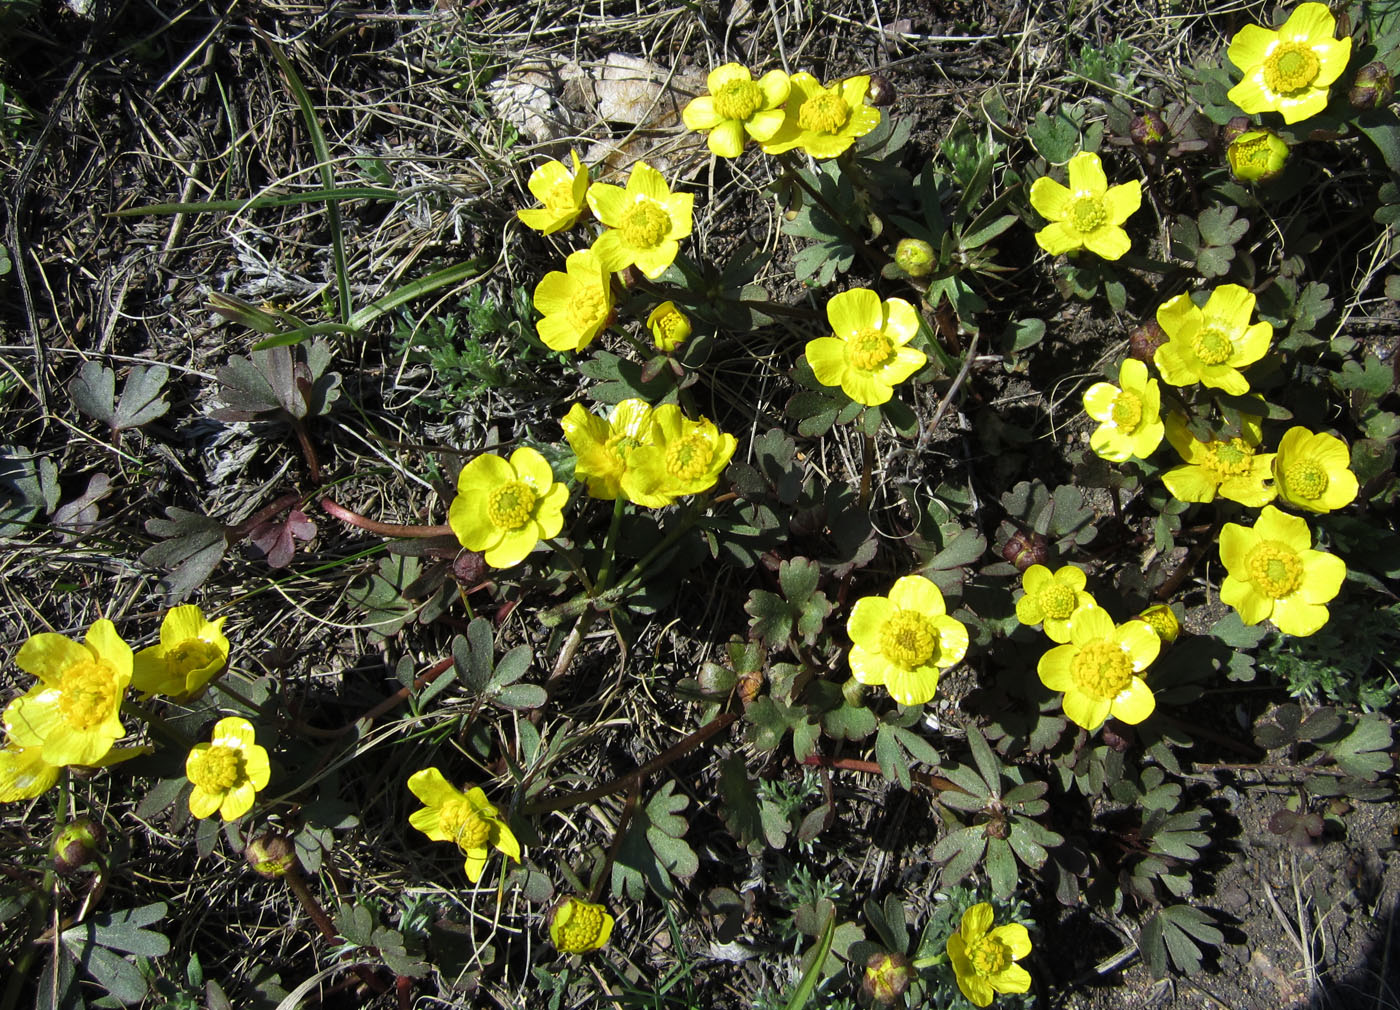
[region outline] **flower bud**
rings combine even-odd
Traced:
[[[1288,156],[1288,147],[1281,138],[1267,130],[1253,130],[1242,133],[1231,142],[1227,150],[1227,157],[1232,173],[1237,179],[1248,182],[1266,182],[1275,178],[1282,172]]]
[[[872,106],[880,107],[892,105],[897,97],[897,91],[890,81],[883,75],[873,72],[869,77],[869,83],[867,93],[867,102]]]
[[[895,261],[902,270],[911,277],[923,277],[932,272],[936,257],[933,247],[923,239],[903,238],[897,245],[895,253]]]
[[[1255,128],[1251,120],[1245,116],[1237,116],[1230,119],[1221,129],[1221,139],[1223,144],[1227,146],[1243,133],[1247,132]]]
[[[269,832],[250,842],[245,850],[245,858],[250,868],[259,875],[269,879],[281,878],[298,866],[298,861],[292,841],[284,835]]]
[[[1384,63],[1377,61],[1365,65],[1356,72],[1353,86],[1349,92],[1349,101],[1354,107],[1364,110],[1379,108],[1389,103],[1394,94],[1393,79],[1388,69]]]
[[[906,993],[915,973],[909,958],[899,952],[880,952],[869,956],[862,983],[863,994],[870,1000],[885,1005],[893,1005]]]
[[[659,351],[668,354],[680,347],[691,336],[692,328],[689,319],[672,301],[666,301],[657,306],[648,317],[647,324],[653,336],[654,344]]]
[[[555,905],[549,913],[549,932],[551,941],[560,953],[586,953],[599,949],[607,943],[615,921],[603,905],[591,903],[571,895]]]
[[[1036,533],[1017,532],[1007,541],[1002,550],[1002,557],[1018,569],[1022,573],[1035,564],[1043,564],[1049,556],[1048,544],[1044,537]]]
[[[1157,348],[1167,341],[1167,334],[1155,320],[1148,319],[1140,323],[1129,333],[1130,356],[1147,363],[1152,363]]]
[[[1155,111],[1150,111],[1132,118],[1129,127],[1129,134],[1134,143],[1143,147],[1151,147],[1163,145],[1168,141],[1170,134],[1168,125],[1163,117]]]
[[[51,844],[51,856],[54,869],[61,874],[73,873],[100,859],[106,839],[106,832],[101,824],[84,817],[75,819],[64,826],[54,837]]]
[[[1164,645],[1174,643],[1180,632],[1180,622],[1170,607],[1164,604],[1157,604],[1147,608],[1137,617],[1149,625]]]

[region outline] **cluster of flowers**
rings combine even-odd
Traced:
[[[150,751],[146,746],[114,747],[127,732],[121,718],[129,689],[148,697],[159,695],[178,701],[196,700],[226,667],[231,646],[222,631],[223,618],[210,622],[196,605],[184,605],[170,610],[162,622],[158,644],[134,653],[109,619],[95,621],[80,644],[54,632],[32,635],[16,655],[17,666],[38,678],[37,684],[6,707],[2,718],[8,740],[0,753],[0,802],[34,798],[53,786],[62,767],[104,767]],[[229,821],[249,811],[256,792],[266,786],[271,775],[267,752],[255,743],[253,726],[241,718],[225,718],[215,725],[212,742],[196,744],[187,757],[186,774],[193,787],[189,801],[191,812],[200,818],[219,813]]]

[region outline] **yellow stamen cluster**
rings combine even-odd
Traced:
[[[931,622],[923,615],[907,609],[898,609],[888,618],[881,629],[879,638],[881,655],[909,671],[930,663],[937,649],[938,632]]]
[[[1110,700],[1118,696],[1131,682],[1133,674],[1131,658],[1121,646],[1111,641],[1097,641],[1084,644],[1072,660],[1071,672],[1075,686],[1083,693],[1097,699]]]

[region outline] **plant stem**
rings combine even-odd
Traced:
[[[319,502],[321,508],[329,514],[348,524],[382,536],[408,538],[424,538],[451,535],[453,531],[449,525],[440,525],[436,526],[392,524],[370,519],[341,506],[328,497],[322,497]]]
[[[605,539],[598,577],[595,581],[591,595],[596,596],[606,591],[611,577],[616,548],[616,543],[626,499],[620,494],[614,500],[614,506],[609,528]]]
[[[35,956],[40,948],[38,941],[43,932],[50,910],[54,908],[53,896],[58,878],[50,860],[44,871],[42,886],[35,896],[26,930],[26,936],[15,962],[0,1003],[0,1010],[14,1010],[27,980]],[[55,837],[66,822],[70,796],[70,781],[68,767],[60,770],[59,785],[59,799],[55,809]],[[59,967],[56,958],[51,969],[56,973]],[[55,927],[55,949],[57,949],[57,921]]]
[[[846,221],[844,213],[836,208],[825,198],[821,192],[806,180],[788,158],[782,158],[784,177],[795,183],[808,194],[811,198],[830,218],[841,231],[849,243],[878,271],[891,261],[889,256],[870,247],[860,232]]]
[[[137,702],[125,699],[121,704],[121,712],[132,716],[146,723],[148,727],[180,748],[187,751],[194,747],[197,741],[169,724],[164,718]]]
[[[331,919],[313,895],[298,865],[294,862],[286,868],[284,879],[295,896],[328,942],[337,946],[343,943]],[[357,964],[350,967],[363,983],[378,993],[388,992],[388,986],[377,974],[364,964]]]
[[[873,472],[875,453],[875,439],[868,431],[862,431],[862,470],[858,501],[858,508],[863,511],[868,509],[873,493]]]
[[[882,770],[876,762],[850,758],[834,758],[821,755],[810,755],[802,761],[805,764],[871,774],[882,774]],[[912,780],[938,792],[946,791],[967,792],[948,779],[929,773],[910,770]]]

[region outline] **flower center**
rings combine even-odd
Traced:
[[[497,528],[512,531],[522,528],[530,519],[538,499],[534,489],[522,481],[514,480],[505,483],[493,490],[488,497],[487,514],[490,521]]]
[[[564,213],[573,211],[578,207],[573,195],[573,177],[559,179],[551,188],[546,197],[544,202],[546,209],[553,213]]]
[[[1043,614],[1047,617],[1059,620],[1067,619],[1073,614],[1078,598],[1076,592],[1070,587],[1057,581],[1043,587],[1037,595],[1037,601]]]
[[[1069,208],[1068,221],[1075,230],[1081,233],[1092,233],[1106,224],[1108,217],[1104,199],[1100,196],[1084,193],[1076,196],[1072,201]]]
[[[855,368],[865,371],[873,371],[885,365],[894,354],[894,348],[891,340],[881,330],[863,329],[847,341],[848,360]]]
[[[589,328],[598,322],[606,313],[608,308],[604,288],[590,284],[576,287],[572,293],[568,304],[567,313],[570,323],[582,330]]]
[[[1284,476],[1290,492],[1296,496],[1310,500],[1319,498],[1327,489],[1329,480],[1326,468],[1313,459],[1303,459],[1289,464],[1285,470]]]
[[[1241,439],[1237,437],[1226,441],[1213,441],[1205,445],[1211,455],[1212,463],[1207,465],[1220,477],[1236,476],[1250,473],[1253,468],[1253,449]]]
[[[1013,962],[1010,948],[998,938],[987,934],[966,945],[966,952],[973,969],[979,976],[990,977],[998,974]]]
[[[763,93],[758,84],[752,81],[740,80],[735,79],[725,83],[713,97],[713,107],[716,113],[721,119],[747,121],[763,105]]]
[[[1071,663],[1071,674],[1074,684],[1082,693],[1099,700],[1112,700],[1130,685],[1132,676],[1132,664],[1128,653],[1115,642],[1107,640],[1095,640],[1080,647]]]
[[[828,91],[824,91],[807,99],[799,109],[798,124],[802,130],[815,133],[836,134],[850,119],[850,106],[838,93]]]
[[[939,638],[937,630],[925,616],[917,612],[898,608],[884,623],[880,632],[880,652],[886,658],[906,670],[912,670],[929,664],[938,650]]]
[[[1256,545],[1246,557],[1246,566],[1251,580],[1263,594],[1274,599],[1281,599],[1295,592],[1302,583],[1303,565],[1296,552],[1279,541],[1265,540]]]
[[[1214,326],[1205,326],[1198,333],[1192,343],[1193,351],[1201,362],[1207,365],[1218,365],[1228,361],[1233,353],[1234,348],[1229,336]]]
[[[662,331],[664,340],[677,344],[683,338],[679,335],[685,324],[684,318],[677,311],[667,314],[658,320],[658,325]]]
[[[1248,139],[1240,138],[1233,143],[1234,155],[1238,168],[1251,173],[1267,174],[1272,168],[1271,161],[1273,155],[1267,134],[1260,132],[1251,135]]]
[[[1308,87],[1319,73],[1320,65],[1316,54],[1308,47],[1295,42],[1281,42],[1263,62],[1263,76],[1265,85],[1275,94],[1287,94]]]
[[[100,660],[87,660],[70,667],[61,676],[59,708],[69,726],[78,730],[88,730],[100,724],[116,711],[120,701],[115,681],[116,675],[110,664]]]
[[[670,445],[667,449],[665,463],[668,473],[681,480],[690,481],[698,479],[704,475],[710,464],[713,454],[713,450],[709,440],[700,434],[692,434],[684,437]]]
[[[490,825],[466,799],[452,798],[443,803],[439,812],[439,822],[441,829],[453,839],[463,851],[487,847],[490,834]]]
[[[244,779],[243,756],[240,749],[225,745],[215,745],[198,753],[197,760],[187,769],[187,776],[192,783],[211,792],[228,792]]]
[[[1111,410],[1111,418],[1118,427],[1128,432],[1134,432],[1142,420],[1143,408],[1141,399],[1137,394],[1127,390],[1121,390],[1115,398]]]
[[[603,910],[601,906],[582,902],[573,902],[571,915],[563,927],[562,932],[563,946],[567,949],[587,950],[595,946],[603,926]]]
[[[665,209],[651,199],[643,199],[626,212],[623,217],[620,229],[628,245],[634,248],[648,249],[656,246],[664,240],[671,226],[671,220]]]
[[[175,675],[184,676],[191,672],[204,669],[222,662],[222,657],[217,647],[209,642],[197,638],[183,641],[165,652],[166,668]]]

